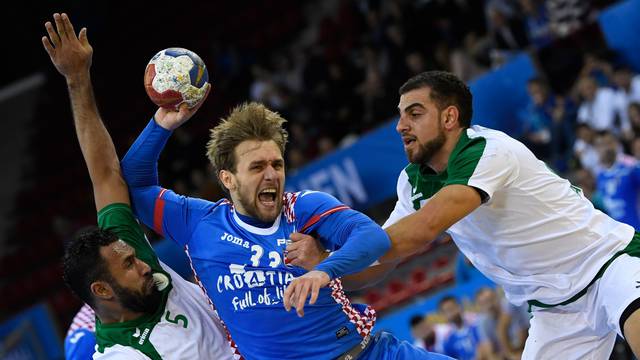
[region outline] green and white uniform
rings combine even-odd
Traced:
[[[635,256],[640,255],[638,240],[632,241],[635,232],[631,226],[618,222],[596,209],[580,190],[555,174],[521,143],[501,132],[474,125],[463,132],[449,159],[446,171],[438,175],[427,167],[411,164],[400,174],[397,185],[398,201],[384,228],[418,210],[438,191],[446,185],[459,184],[471,186],[483,193],[483,205],[452,226],[448,231],[461,251],[484,274],[503,287],[508,300],[517,305],[528,302],[534,306],[534,310],[547,308],[552,305],[573,303],[588,291],[597,291],[598,286],[589,286],[600,279],[608,265],[622,262],[610,260],[626,253]],[[628,286],[629,292],[625,295],[618,294],[618,303],[610,306],[610,319],[620,315],[625,307],[640,296],[640,291]],[[618,325],[608,328],[608,332],[619,331]],[[539,352],[535,352],[534,358],[542,358]],[[640,260],[637,269],[640,277]]]
[[[232,352],[226,337],[226,332],[217,315],[210,306],[207,298],[198,286],[185,280],[167,266],[161,263],[146,239],[129,206],[125,204],[111,204],[98,212],[98,224],[100,228],[109,230],[135,249],[137,257],[149,265],[154,273],[161,273],[167,276],[168,284],[162,291],[162,304],[155,313],[144,315],[134,320],[117,323],[103,324],[96,317],[96,332],[97,344],[93,359],[233,359]]]

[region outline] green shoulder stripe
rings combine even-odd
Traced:
[[[419,165],[415,164],[409,164],[404,170],[408,176],[408,180],[411,186],[411,202],[415,210],[419,210],[421,207],[421,201],[429,199],[431,197],[444,186],[444,182],[447,177],[447,171],[437,175],[436,173],[427,168],[423,168]]]
[[[151,246],[147,240],[140,226],[136,220],[129,205],[121,203],[114,203],[105,207],[98,212],[98,226],[102,229],[111,231],[115,234],[122,240],[135,249],[137,257],[145,262],[155,271],[165,272],[160,265],[157,257]]]
[[[459,140],[450,156],[447,167],[447,171],[449,175],[444,185],[459,184],[467,185],[471,177],[475,171],[481,157],[484,152],[486,145],[486,139],[482,137],[469,138],[465,130],[461,135]]]

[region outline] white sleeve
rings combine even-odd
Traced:
[[[93,360],[152,360],[141,352],[131,347],[116,344],[116,345],[106,348],[104,353],[99,353],[96,345],[96,351],[93,355]]]
[[[387,228],[406,216],[407,216],[417,211],[413,207],[411,199],[412,193],[412,189],[406,171],[404,169],[399,176],[397,184],[397,193],[398,199],[394,209],[381,228]]]

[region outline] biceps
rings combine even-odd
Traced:
[[[426,225],[429,226],[434,233],[439,234],[445,231],[451,226],[469,214],[481,205],[481,197],[477,190],[469,186],[456,184],[447,186],[442,189],[418,211],[424,219]]]
[[[110,204],[119,203],[130,204],[129,195],[127,186],[120,174],[113,174],[93,183],[93,187],[96,210],[98,211]]]

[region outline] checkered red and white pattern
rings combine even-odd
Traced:
[[[88,329],[90,331],[95,332],[95,313],[89,305],[85,304],[81,308],[78,312],[73,319],[68,331],[66,336],[68,336],[77,329],[84,328]]]
[[[293,193],[285,192],[283,195],[283,212],[288,223],[292,223],[296,220],[294,209],[295,204],[300,192]]]
[[[377,316],[375,311],[370,305],[365,309],[364,313],[361,313],[351,305],[350,301],[345,294],[340,279],[335,279],[330,282],[329,286],[332,290],[332,296],[336,302],[342,305],[342,309],[349,319],[356,327],[356,329],[361,336],[365,337],[370,334],[375,324]]]
[[[195,280],[197,284],[203,292],[213,312],[217,313],[215,306],[208,295],[206,289],[202,284],[198,275],[194,267],[193,266],[189,251],[188,245],[184,245],[184,250],[187,256]],[[238,349],[237,345],[231,337],[230,333],[227,328],[225,323],[220,318],[220,321],[224,328],[226,333],[227,339],[229,343],[230,348],[233,353],[233,360],[244,360]]]

